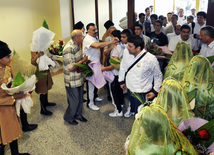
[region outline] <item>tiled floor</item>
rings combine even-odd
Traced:
[[[132,125],[135,117],[127,118],[123,117],[117,118],[112,118],[107,115],[114,110],[114,106],[106,99],[106,91],[103,89],[99,90],[100,97],[104,99],[102,102],[96,102],[100,109],[99,111],[93,111],[87,108],[86,107],[86,103],[84,103],[83,111],[83,115],[88,119],[87,123],[78,122],[80,123],[76,126],[72,126],[64,122],[63,115],[67,107],[66,94],[64,86],[64,78],[62,73],[57,75],[53,76],[54,83],[54,87],[49,91],[49,101],[58,103],[55,107],[50,107],[49,110],[53,112],[53,116],[44,116],[40,114],[39,96],[35,93],[33,94],[34,98],[35,104],[31,112],[28,116],[29,123],[37,123],[39,128],[34,131],[28,133],[24,133],[19,140],[19,148],[20,152],[28,152],[32,155],[120,155],[124,154],[123,147],[126,137],[130,134]],[[5,155],[9,155],[10,151],[8,145],[5,150]],[[126,109],[124,107],[124,112]],[[126,104],[127,106],[127,99]]]

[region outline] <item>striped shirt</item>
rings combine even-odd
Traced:
[[[72,65],[82,60],[83,56],[82,51],[81,52],[80,47],[75,44],[72,39],[65,45],[65,46],[63,50],[63,62],[64,74],[64,78],[65,86],[68,87],[69,87],[69,83],[71,88],[80,87],[83,83],[82,73],[77,73],[76,70],[70,71],[68,70],[74,66]]]

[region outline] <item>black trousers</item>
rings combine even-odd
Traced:
[[[111,89],[114,102],[119,113],[120,111],[121,113],[122,109],[121,105],[125,104],[124,103],[124,97],[123,90],[122,90],[118,81],[118,76],[115,76],[114,80],[111,84]]]

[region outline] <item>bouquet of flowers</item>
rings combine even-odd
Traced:
[[[83,64],[75,64],[73,65],[77,67],[76,70],[77,73],[82,73],[83,74],[83,78],[87,77],[91,77],[93,75],[93,71],[92,70],[89,66],[88,63],[89,65],[90,61],[86,61],[88,62],[84,62]]]
[[[25,113],[30,113],[30,109],[33,105],[33,102],[30,96],[30,94],[35,88],[35,84],[37,80],[36,76],[34,75],[33,75],[29,77],[23,77],[19,71],[14,79],[12,79],[10,78],[7,83],[3,83],[1,86],[2,89],[6,91],[9,95],[14,95],[12,94],[23,92],[25,94],[26,94],[24,98],[16,100],[16,107],[17,115],[20,116],[20,106],[22,106]]]
[[[212,120],[209,122],[206,120],[199,118],[193,118],[185,120],[179,127],[178,127],[183,133],[190,141],[194,146],[197,151],[202,154],[207,154],[214,151],[214,120]]]
[[[55,44],[52,44],[48,49],[51,54],[55,55],[62,56],[63,50],[63,49],[65,45],[64,41],[60,40]]]
[[[117,59],[119,60],[112,58],[110,58],[109,63],[110,61],[111,65],[113,65],[115,69],[119,71],[120,67],[121,59]]]
[[[152,44],[147,47],[147,51],[154,55],[159,56],[163,56],[167,58],[171,58],[171,54],[164,53],[163,49],[162,48],[157,46],[158,45]]]

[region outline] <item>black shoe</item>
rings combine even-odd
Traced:
[[[69,124],[74,125],[78,125],[78,122],[75,120],[71,121],[73,122],[68,122]]]
[[[88,100],[84,99],[83,98],[83,102],[86,102]]]
[[[16,155],[31,155],[28,153],[19,153]]]
[[[44,115],[49,116],[53,114],[50,110],[49,112],[46,108],[46,110],[41,110],[41,112],[40,113]]]
[[[82,122],[87,122],[87,119],[82,116],[82,118],[74,118]]]
[[[49,102],[45,104],[47,105],[45,106],[56,106],[56,103]]]
[[[26,132],[35,130],[38,126],[37,124],[30,124],[27,126],[23,126],[22,129],[23,132]]]

